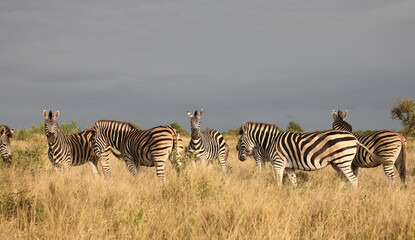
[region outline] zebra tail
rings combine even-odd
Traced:
[[[406,151],[407,143],[405,138],[401,135],[402,144],[401,153],[401,159],[400,165],[398,170],[399,172],[400,177],[402,181],[402,182],[406,183],[406,158],[407,156]]]
[[[357,140],[357,144],[370,154],[375,160],[383,165],[391,165],[394,163],[386,160],[382,157],[376,154],[371,151],[365,146]]]
[[[177,158],[177,155],[179,154],[178,141],[179,137],[180,139],[180,135],[174,128],[173,130],[174,134],[173,139],[173,146],[172,151],[173,163],[175,164],[178,171],[182,164],[179,158]]]

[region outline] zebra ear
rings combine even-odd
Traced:
[[[54,120],[57,120],[59,116],[59,111],[57,110],[54,115]]]
[[[0,128],[0,136],[4,134],[5,132],[5,128],[6,127],[2,126]]]
[[[47,110],[43,110],[43,116],[46,121],[48,118],[48,111]]]
[[[203,113],[203,109],[202,108],[199,112],[199,118],[202,117]]]
[[[346,119],[348,112],[348,110],[345,110],[342,118],[344,121]]]
[[[189,118],[193,118],[193,116],[188,110],[187,115],[188,113]]]
[[[337,112],[334,110],[332,110],[332,116],[335,120],[337,117]]]

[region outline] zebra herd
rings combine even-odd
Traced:
[[[241,136],[236,147],[240,161],[245,161],[248,156],[254,156],[259,172],[264,168],[266,161],[270,163],[275,173],[277,185],[281,186],[284,169],[295,188],[297,185],[295,170],[313,171],[318,170],[330,165],[336,170],[341,177],[343,185],[346,181],[350,182],[353,188],[358,188],[358,168],[371,168],[382,165],[386,176],[392,180],[396,177],[392,166],[395,166],[403,183],[406,183],[406,140],[401,134],[392,130],[383,130],[367,135],[358,135],[352,132],[352,126],[345,121],[347,114],[347,110],[343,112],[332,110],[333,120],[332,130],[309,133],[297,133],[281,131],[276,125],[263,123],[247,122],[243,123],[240,129]],[[44,110],[43,115],[45,122],[45,132],[48,144],[48,157],[54,167],[67,171],[70,167],[89,163],[94,175],[98,175],[98,162],[105,177],[110,177],[109,154],[111,153],[118,158],[122,158],[131,174],[137,176],[140,166],[155,167],[158,178],[164,181],[164,172],[166,161],[170,160],[177,172],[181,169],[183,157],[186,151],[193,155],[192,165],[195,166],[195,159],[200,160],[202,164],[211,164],[214,159],[218,159],[223,171],[227,172],[226,160],[228,156],[229,148],[221,133],[212,129],[200,131],[200,120],[203,114],[203,109],[192,114],[187,112],[191,125],[191,139],[188,146],[184,148],[180,134],[170,126],[159,126],[146,130],[138,130],[131,123],[108,120],[101,120],[94,123],[90,130],[68,135],[61,132],[57,120],[59,116],[59,110],[54,113]],[[0,126],[0,149],[3,160],[8,163],[11,159],[10,140],[14,131],[6,126]]]

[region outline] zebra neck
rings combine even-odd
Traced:
[[[50,147],[53,149],[57,146],[61,145],[64,140],[66,136],[66,135],[59,131],[58,130],[57,135],[54,142],[52,143],[47,143],[49,144],[49,148]]]
[[[190,146],[190,148],[195,150],[202,149],[203,147],[203,143],[202,145],[203,140],[202,139],[202,135],[200,134],[195,138],[192,136],[189,146]]]
[[[259,147],[261,151],[263,151],[267,152],[267,148],[268,149],[272,148],[275,144],[277,140],[277,138],[280,134],[280,132],[276,130],[277,131],[270,131],[264,134],[257,135],[252,137],[254,144],[254,145]]]

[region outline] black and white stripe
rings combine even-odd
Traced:
[[[98,175],[98,170],[97,166],[98,160],[93,151],[93,145],[94,131],[88,130],[73,134],[65,134],[60,131],[57,121],[59,114],[57,110],[53,116],[51,111],[48,113],[45,109],[43,112],[43,116],[45,120],[45,132],[47,137],[49,149],[48,150],[48,157],[55,168],[63,169],[63,171],[68,171],[71,166],[78,166],[89,162],[94,175]]]
[[[10,138],[12,138],[14,129],[10,129],[10,128],[4,125],[1,125],[0,128],[0,153],[2,157],[4,162],[10,163],[12,156],[10,148]]]
[[[385,173],[387,177],[393,180],[396,177],[393,169],[394,164],[403,183],[406,179],[406,139],[400,134],[393,130],[382,130],[366,135],[362,135],[354,134],[355,137],[374,154],[382,158],[381,162],[371,156],[363,148],[359,146],[352,165],[352,169],[357,177],[359,167],[364,168],[373,168],[382,165]],[[337,113],[334,109],[332,115],[334,119],[332,126],[332,129],[340,129],[352,132],[352,126],[345,121],[348,111],[346,109],[343,113],[340,109]]]
[[[160,126],[145,130],[140,130],[133,127],[131,123],[107,120],[101,120],[93,123],[92,130],[96,131],[96,136],[94,144],[94,149],[95,153],[100,159],[103,170],[109,175],[110,174],[109,165],[109,153],[111,152],[118,158],[122,158],[125,162],[128,169],[133,175],[137,175],[140,166],[155,167],[157,176],[160,180],[164,180],[164,174],[165,164],[168,158],[172,163],[178,172],[181,165],[180,157],[182,156],[183,148],[183,142],[176,130],[169,126]],[[169,157],[172,152],[172,157]]]
[[[199,160],[204,164],[208,163],[209,165],[215,159],[219,159],[223,171],[227,172],[226,161],[229,149],[222,135],[219,131],[213,129],[209,129],[202,131],[200,129],[200,119],[203,114],[203,108],[199,112],[195,110],[195,114],[193,115],[189,112],[187,113],[190,119],[191,125],[191,139],[188,146],[187,150],[195,155],[195,158]],[[193,160],[193,165],[195,165]]]
[[[262,172],[266,167],[266,162],[270,162],[269,161],[266,157],[266,155],[264,151],[260,148],[254,148],[252,152],[252,155],[254,159],[259,172]],[[239,145],[240,145],[239,141],[241,141],[241,138],[240,138],[236,146],[236,150],[239,151]]]
[[[358,143],[355,137],[351,133],[336,130],[310,133],[303,133],[281,132],[276,125],[262,123],[246,122],[241,126],[241,137],[238,143],[239,154],[238,156],[241,161],[245,161],[246,157],[250,155],[255,151],[262,150],[261,155],[270,161],[275,173],[278,187],[282,184],[282,179],[284,168],[295,188],[297,185],[294,169],[309,171],[320,170],[330,164],[334,169],[342,175],[342,181],[349,180],[355,189],[358,185],[358,179],[353,173],[351,167],[352,161],[356,153]]]

